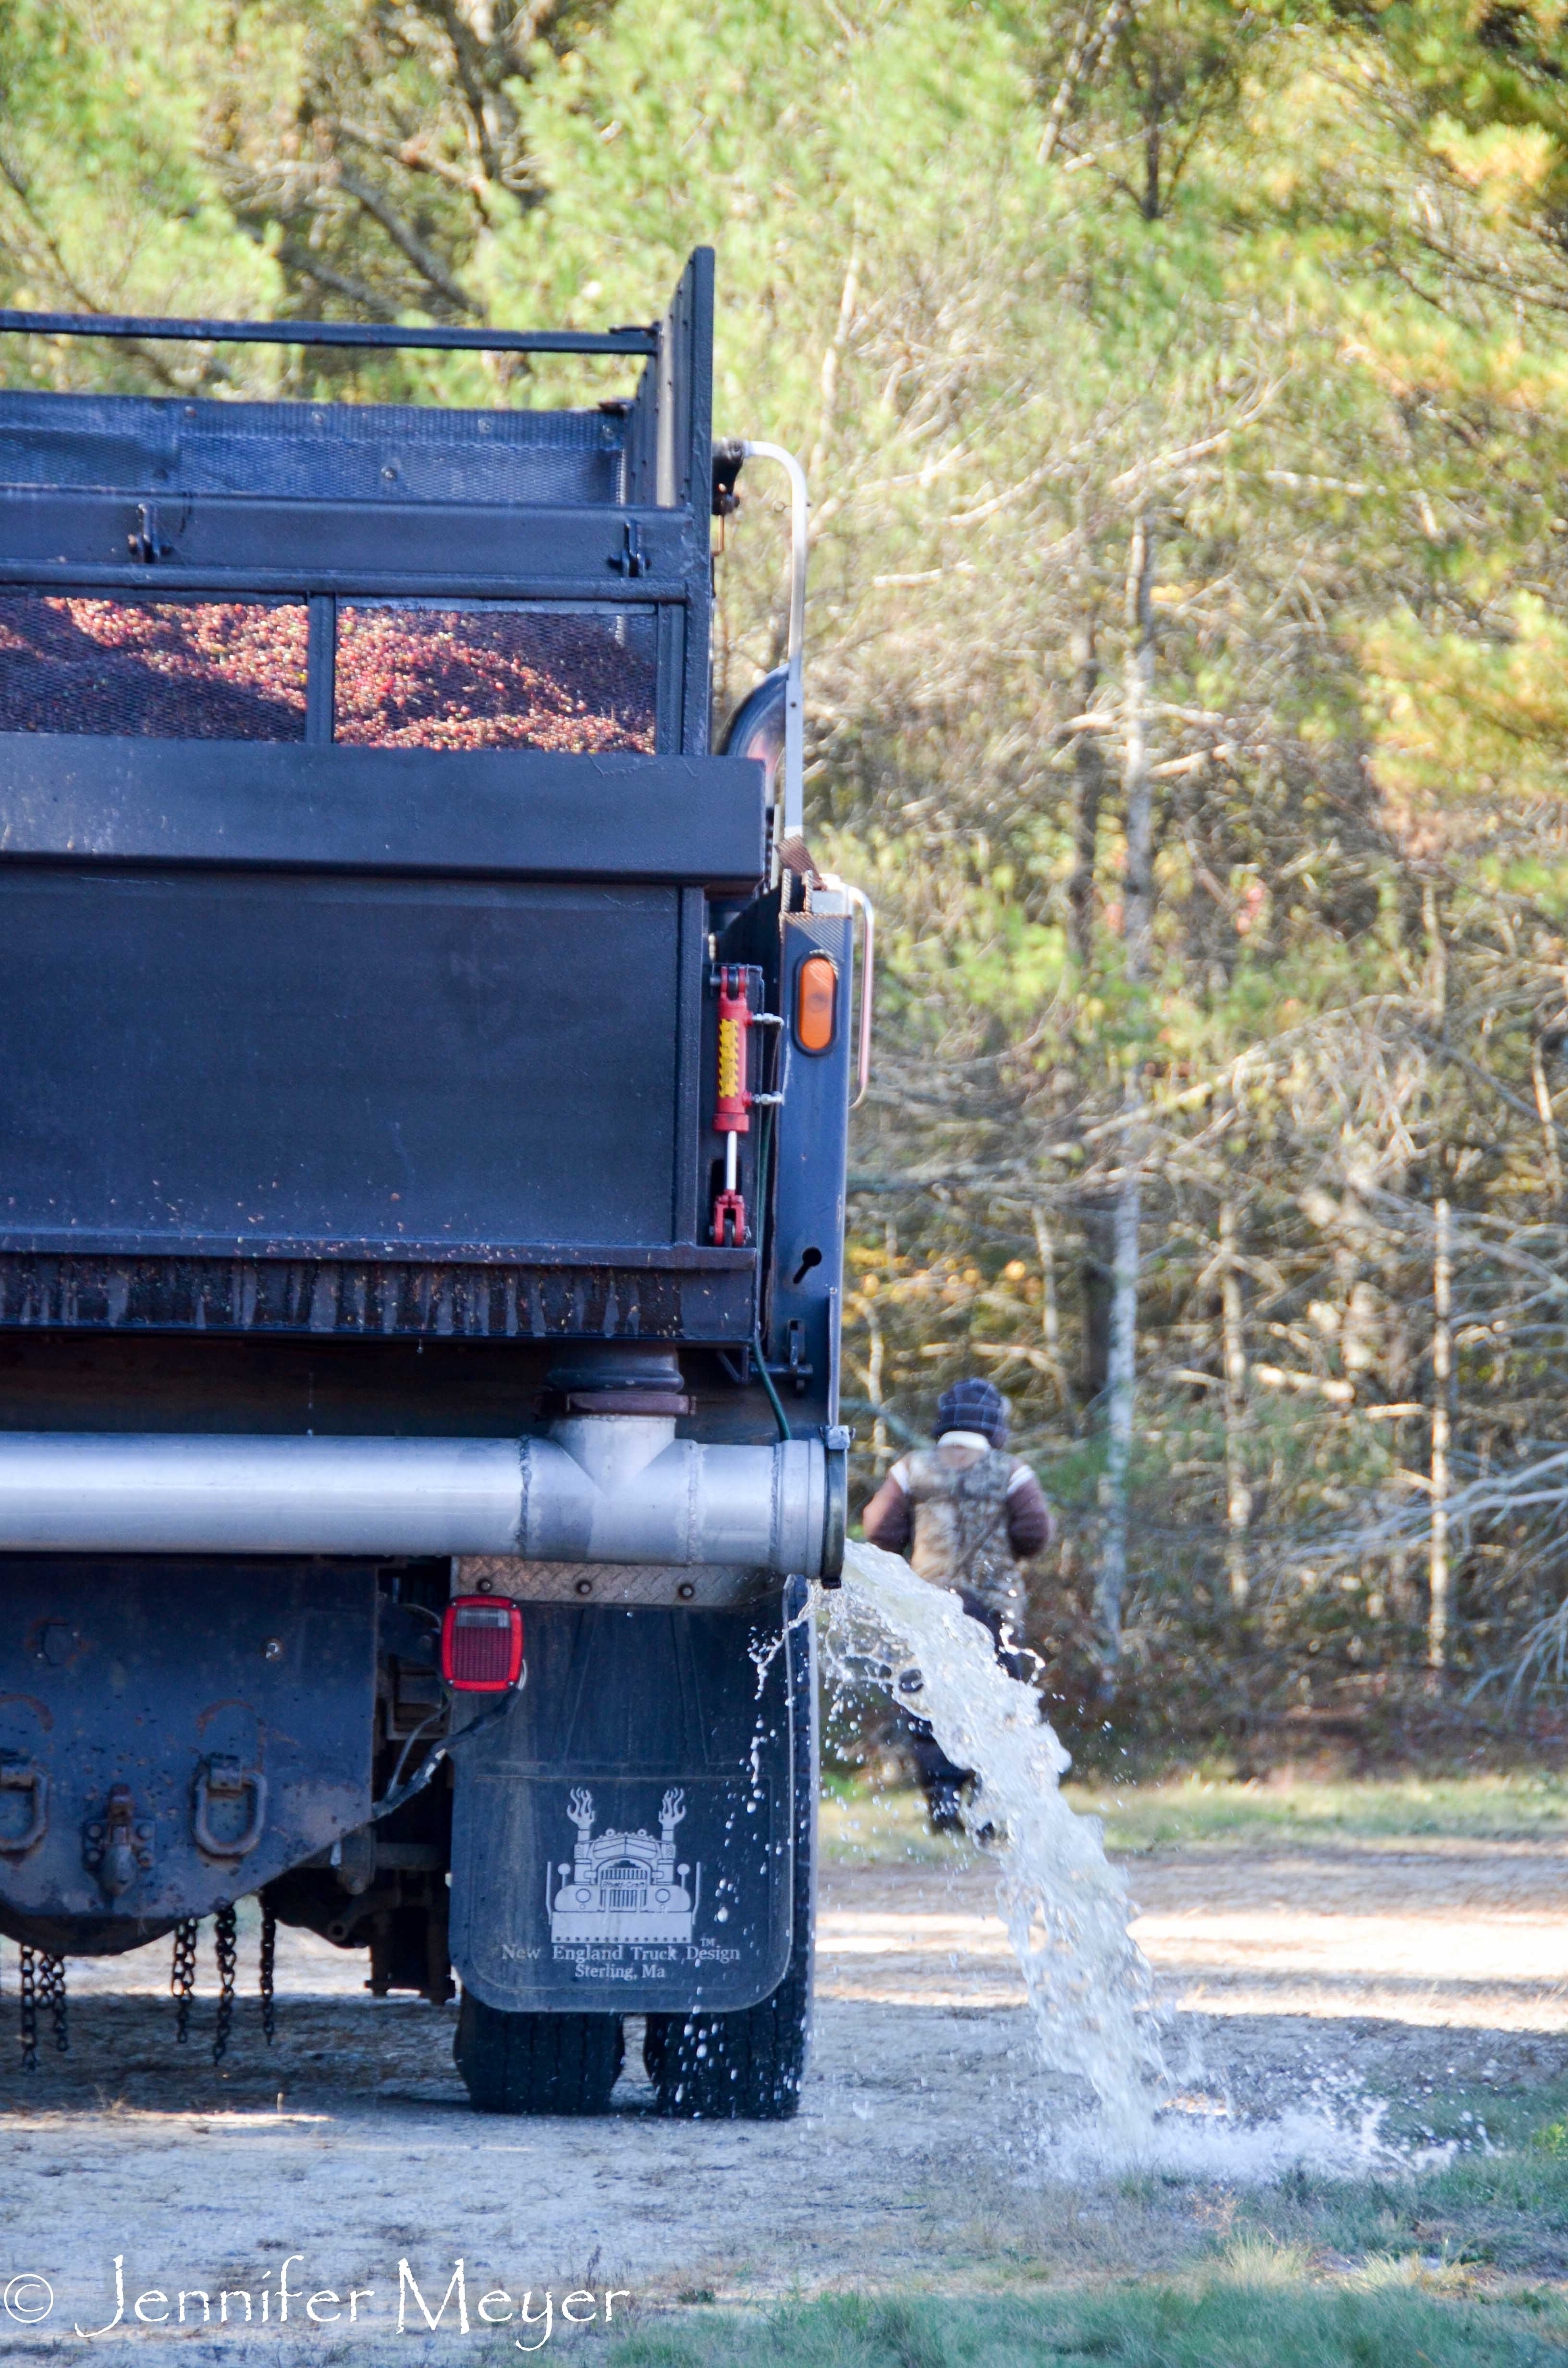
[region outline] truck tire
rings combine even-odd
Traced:
[[[806,1648],[791,1652],[795,1818],[791,1952],[786,1976],[774,1992],[752,2008],[726,2014],[649,2015],[643,2046],[644,2066],[663,2113],[677,2118],[782,2121],[796,2115],[806,2066],[812,2005],[815,1882],[817,1753],[814,1634],[808,1624],[791,1631]],[[799,1620],[807,1594],[804,1581],[791,1581],[785,1605],[790,1621]]]
[[[805,2066],[810,1998],[792,1958],[790,1973],[772,1995],[749,2009],[714,2016],[649,2016],[643,2060],[664,2113],[679,2119],[783,2121],[797,2112]]]
[[[468,1991],[463,1993],[452,2054],[476,2111],[491,2113],[582,2116],[606,2113],[624,2055],[621,2019],[607,2014],[509,2012],[490,2007]]]

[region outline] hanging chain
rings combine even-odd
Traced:
[[[52,2041],[58,2052],[68,2052],[69,2044],[65,1967],[62,1958],[21,1943],[19,1951],[19,2034],[23,2069],[35,2072],[39,2067],[38,2048],[39,2009],[41,2004],[51,2009]]]
[[[215,1918],[215,1946],[220,1982],[220,1994],[211,2059],[215,2065],[221,2062],[227,2049],[234,2007],[236,1968],[237,1964],[236,1910],[232,1904],[220,1908]]]
[[[40,1953],[40,1994],[41,2001],[50,2007],[53,2044],[59,2054],[69,2052],[65,1963],[62,1957]]]
[[[259,1969],[262,2029],[267,2044],[270,2046],[274,2042],[276,2030],[275,1993],[275,1971],[277,1920],[270,1909],[263,1907],[261,1927]]]
[[[25,1943],[19,1945],[18,1987],[20,2061],[27,2071],[38,2070],[40,2007],[49,2009],[54,2049],[69,2053],[68,1996],[64,1959]],[[215,1917],[215,1941],[220,1989],[213,2048],[213,2063],[221,2062],[227,2050],[233,2019],[238,1953],[236,1909],[230,1904]],[[176,2039],[183,2044],[187,2038],[196,1973],[199,1918],[184,1918],[175,1927],[170,1990],[176,2002]],[[264,1910],[260,1942],[260,1987],[263,2032],[269,2045],[276,2032],[275,1993],[276,1918]]]
[[[35,2072],[38,2068],[37,2023],[37,1975],[35,1952],[24,1942],[20,1945],[19,1981],[19,2033],[22,2065],[25,2071]]]
[[[177,2001],[176,2026],[176,2041],[182,2044],[187,2043],[194,1988],[199,1919],[189,1918],[177,1922],[174,1930],[170,1993]]]

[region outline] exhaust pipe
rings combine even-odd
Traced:
[[[674,1416],[594,1413],[557,1420],[549,1438],[473,1440],[53,1434],[0,1434],[0,1552],[517,1556],[534,1561],[727,1565],[833,1579],[842,1560],[846,1455],[817,1438],[759,1445],[707,1444],[676,1438]]]

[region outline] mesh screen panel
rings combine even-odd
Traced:
[[[656,653],[653,622],[639,617],[549,613],[493,606],[430,607],[412,604],[342,605],[338,610],[335,735],[340,743],[453,749],[530,747],[576,753],[620,750],[654,752]]]
[[[303,604],[130,601],[94,597],[0,594],[0,731],[270,741],[301,741],[305,728],[308,613]]]
[[[0,485],[113,487],[173,502],[188,494],[242,492],[326,500],[370,500],[381,506],[428,501],[493,504],[601,504],[620,501],[625,422],[600,413],[454,411],[427,407],[347,404],[264,403],[28,393],[0,389]]]

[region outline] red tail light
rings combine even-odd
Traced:
[[[454,1599],[446,1609],[441,1635],[441,1675],[453,1691],[484,1692],[507,1691],[517,1684],[523,1663],[523,1622],[518,1606],[508,1600],[470,1596]]]

